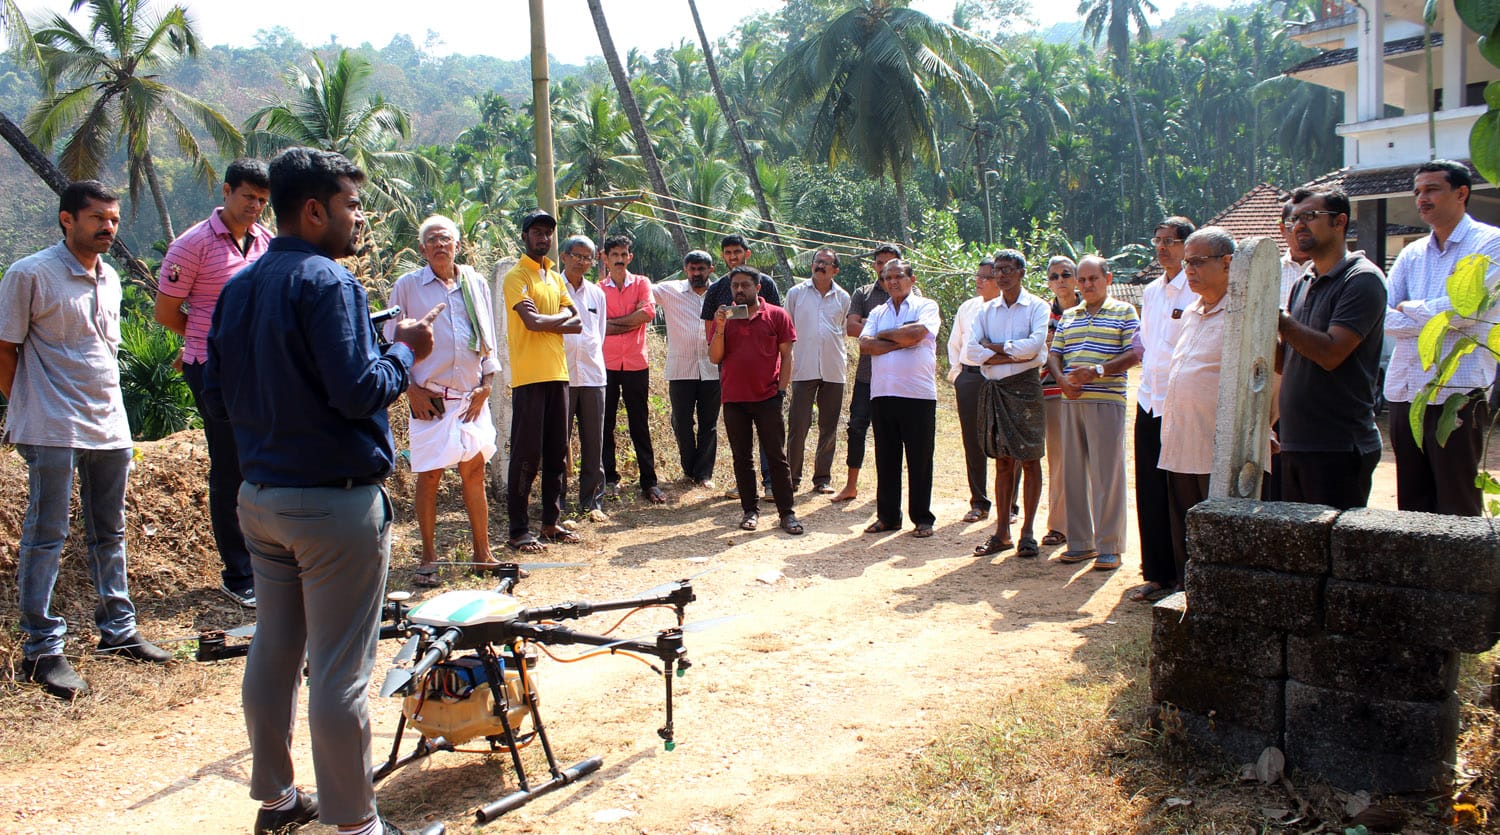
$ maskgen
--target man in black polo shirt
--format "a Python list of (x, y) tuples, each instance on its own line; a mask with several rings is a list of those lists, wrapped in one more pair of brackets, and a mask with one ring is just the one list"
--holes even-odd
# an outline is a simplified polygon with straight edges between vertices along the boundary
[[(721, 238), (721, 257), (725, 265), (724, 275), (712, 283), (704, 294), (700, 317), (704, 323), (706, 339), (719, 307), (733, 304), (733, 294), (730, 284), (731, 273), (737, 268), (747, 264), (751, 253), (749, 246), (744, 237), (738, 234), (730, 234)], [(780, 308), (782, 301), (773, 279), (762, 273), (757, 273), (759, 277), (759, 298)]]
[(1347, 195), (1339, 188), (1303, 189), (1292, 194), (1291, 228), (1299, 248), (1312, 259), (1312, 268), (1292, 286), (1287, 311), (1281, 312), (1278, 327), (1281, 343), (1280, 434), (1283, 500), (1330, 505), (1339, 509), (1366, 506), (1373, 473), (1381, 454), (1381, 439), (1373, 415), (1387, 293), (1383, 272), (1360, 253), (1348, 253), (1345, 243), (1350, 207)]

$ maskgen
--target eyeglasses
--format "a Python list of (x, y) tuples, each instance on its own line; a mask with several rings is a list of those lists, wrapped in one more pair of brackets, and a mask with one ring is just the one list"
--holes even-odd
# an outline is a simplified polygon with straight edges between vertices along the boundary
[(1199, 256), (1184, 258), (1183, 260), (1185, 264), (1195, 269), (1199, 269), (1206, 263), (1214, 259), (1228, 257), (1227, 253), (1226, 255)]
[(1008, 264), (1006, 265), (998, 265), (993, 268), (994, 273), (998, 275), (1015, 275), (1024, 273), (1024, 269), (1015, 265)]
[(1288, 220), (1294, 225), (1300, 222), (1305, 225), (1309, 225), (1320, 215), (1338, 215), (1344, 213), (1328, 210), (1309, 210), (1291, 215)]
[(594, 253), (585, 251), (586, 252), (572, 252), (564, 253), (564, 257), (569, 257), (581, 260), (593, 260), (595, 256)]
[(448, 235), (433, 235), (424, 239), (424, 244), (429, 245), (434, 245), (445, 246), (455, 243), (456, 239)]
[(1048, 274), (1048, 280), (1061, 280), (1073, 277), (1074, 273), (1070, 271), (1063, 271), (1065, 272), (1051, 273)]
[(1150, 239), (1150, 244), (1155, 247), (1159, 247), (1164, 246), (1169, 247), (1180, 246), (1185, 242), (1181, 239), (1175, 238), (1154, 237)]

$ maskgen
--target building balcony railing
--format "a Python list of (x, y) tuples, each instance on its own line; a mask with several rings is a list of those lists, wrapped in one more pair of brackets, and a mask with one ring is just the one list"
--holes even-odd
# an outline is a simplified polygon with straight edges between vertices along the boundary
[[(1420, 163), (1429, 159), (1429, 138), (1427, 113), (1419, 113), (1397, 117), (1342, 124), (1335, 131), (1346, 139), (1345, 162), (1352, 170), (1366, 170)], [(1487, 109), (1484, 105), (1437, 111), (1435, 121), (1435, 150), (1437, 158), (1469, 159), (1469, 137), (1472, 126)]]

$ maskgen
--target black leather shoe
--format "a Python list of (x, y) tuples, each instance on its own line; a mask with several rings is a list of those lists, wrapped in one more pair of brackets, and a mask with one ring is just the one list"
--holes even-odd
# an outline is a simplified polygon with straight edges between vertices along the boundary
[(112, 655), (142, 662), (165, 663), (173, 658), (172, 654), (149, 642), (138, 632), (133, 632), (117, 643), (101, 638), (99, 645), (100, 654)]
[(292, 832), (304, 825), (316, 820), (320, 811), (316, 794), (297, 789), (295, 803), (291, 808), (284, 810), (274, 810), (262, 809), (258, 812), (254, 829), (255, 835), (276, 835)]
[(27, 679), (40, 685), (45, 692), (60, 699), (69, 700), (89, 694), (90, 690), (86, 682), (72, 668), (64, 656), (53, 654), (23, 660), (21, 669)]

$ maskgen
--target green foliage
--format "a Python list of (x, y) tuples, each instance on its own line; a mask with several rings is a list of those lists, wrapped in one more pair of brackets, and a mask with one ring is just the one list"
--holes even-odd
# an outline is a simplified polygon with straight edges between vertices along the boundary
[(201, 425), (190, 391), (181, 376), (172, 366), (181, 346), (181, 338), (139, 316), (123, 316), (121, 322), (121, 342), (119, 356), (122, 393), (132, 435), (137, 440), (156, 440), (184, 429)]

